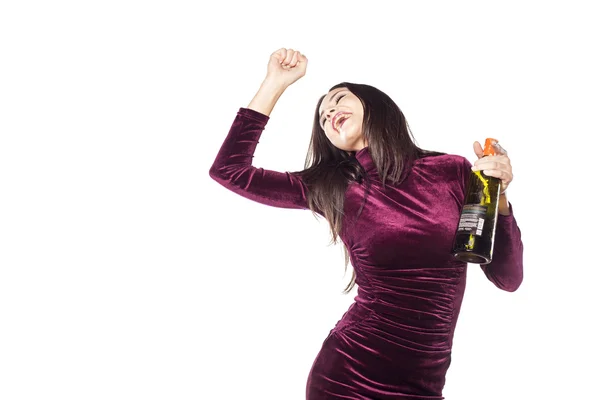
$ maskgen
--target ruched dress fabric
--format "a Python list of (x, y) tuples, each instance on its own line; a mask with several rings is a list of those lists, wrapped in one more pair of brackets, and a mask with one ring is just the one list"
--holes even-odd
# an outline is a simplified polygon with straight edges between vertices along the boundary
[[(370, 184), (354, 182), (349, 185), (345, 197), (343, 231), (340, 236), (350, 252), (351, 262), (356, 274), (357, 295), (350, 307), (325, 339), (308, 375), (305, 399), (389, 399), (434, 400), (444, 399), (442, 394), (446, 373), (450, 365), (453, 336), (465, 289), (467, 264), (454, 259), (450, 252), (472, 164), (464, 157), (446, 154), (420, 158), (413, 164), (406, 179), (398, 185), (383, 187), (367, 146), (354, 154), (367, 173)], [(224, 187), (249, 199), (275, 207), (308, 209), (306, 185), (296, 175), (259, 168), (252, 165), (253, 154), (269, 117), (251, 109), (240, 108), (228, 134), (210, 170), (210, 176)], [(492, 263), (479, 267), (496, 287), (507, 291), (515, 291), (522, 282), (522, 260), (523, 248), (520, 232), (510, 206), (510, 216), (499, 215)], [(353, 218), (361, 206), (366, 193), (366, 202), (358, 219)]]

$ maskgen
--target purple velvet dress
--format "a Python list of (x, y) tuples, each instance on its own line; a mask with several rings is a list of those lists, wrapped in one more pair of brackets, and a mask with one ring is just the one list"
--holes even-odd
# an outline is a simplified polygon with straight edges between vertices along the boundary
[[(406, 180), (396, 186), (383, 187), (367, 147), (355, 153), (356, 158), (366, 171), (372, 182), (365, 205), (357, 221), (345, 224), (341, 238), (349, 250), (359, 290), (354, 302), (325, 339), (308, 376), (306, 398), (310, 400), (325, 399), (400, 399), (423, 400), (441, 399), (447, 370), (451, 361), (452, 340), (465, 289), (467, 264), (454, 259), (450, 252), (472, 164), (463, 157), (452, 155), (439, 155), (422, 158), (415, 162)], [(226, 188), (247, 198), (267, 205), (286, 208), (307, 209), (306, 186), (298, 177), (289, 173), (266, 170), (252, 166), (253, 153), (269, 116), (241, 107), (210, 171), (211, 177)], [(499, 216), (493, 262), (481, 268), (489, 280), (500, 289), (514, 292), (522, 282), (522, 245), (519, 228), (512, 214), (512, 207), (510, 216)], [(353, 183), (348, 186), (345, 199), (345, 215), (354, 216), (362, 203), (366, 188), (364, 183)]]

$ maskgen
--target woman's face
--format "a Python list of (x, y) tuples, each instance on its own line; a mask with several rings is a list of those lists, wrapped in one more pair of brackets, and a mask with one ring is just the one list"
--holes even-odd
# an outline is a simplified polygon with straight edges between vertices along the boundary
[(327, 137), (334, 146), (345, 151), (357, 151), (369, 145), (363, 135), (363, 107), (359, 98), (353, 94), (347, 89), (342, 87), (333, 90), (328, 93), (323, 100), (320, 106), (320, 124), (324, 131)]

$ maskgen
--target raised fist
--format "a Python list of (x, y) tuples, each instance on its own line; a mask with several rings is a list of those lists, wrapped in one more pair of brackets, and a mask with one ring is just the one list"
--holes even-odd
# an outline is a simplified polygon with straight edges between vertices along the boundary
[(299, 52), (292, 49), (282, 48), (271, 54), (268, 65), (267, 75), (266, 79), (284, 87), (287, 87), (305, 75), (308, 61), (306, 57)]

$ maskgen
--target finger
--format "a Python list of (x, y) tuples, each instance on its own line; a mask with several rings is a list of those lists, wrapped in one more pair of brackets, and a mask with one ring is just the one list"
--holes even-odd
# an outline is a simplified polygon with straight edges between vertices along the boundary
[(295, 67), (297, 65), (298, 61), (299, 52), (297, 51), (296, 50), (293, 54), (292, 58), (290, 62), (290, 67)]
[(279, 62), (280, 63), (285, 59), (286, 55), (286, 50), (285, 48), (281, 48), (273, 53), (272, 56), (276, 58)]
[(483, 156), (483, 149), (481, 145), (478, 141), (476, 141), (473, 143), (473, 147), (474, 151), (478, 158), (482, 158)]
[(499, 154), (495, 155), (490, 155), (486, 156), (487, 159), (494, 160), (506, 163), (508, 163), (510, 162), (510, 158), (505, 154)]
[(489, 155), (491, 156), (486, 156), (479, 159), (474, 162), (474, 166), (480, 166), (485, 164), (483, 163), (496, 163), (499, 165), (503, 165), (507, 167), (507, 168), (511, 168), (511, 164), (510, 160), (507, 155), (506, 157), (505, 155), (497, 156)]
[(506, 187), (512, 180), (512, 174), (506, 171), (492, 169), (488, 170), (486, 169), (482, 171), (486, 176), (499, 178)]
[(485, 157), (476, 161), (473, 165), (472, 170), (476, 171), (477, 170), (500, 170), (508, 172), (512, 172), (512, 168), (510, 164), (493, 160), (489, 160)]
[(294, 54), (294, 50), (292, 49), (287, 49), (285, 58), (283, 62), (283, 65), (289, 65), (292, 59)]

